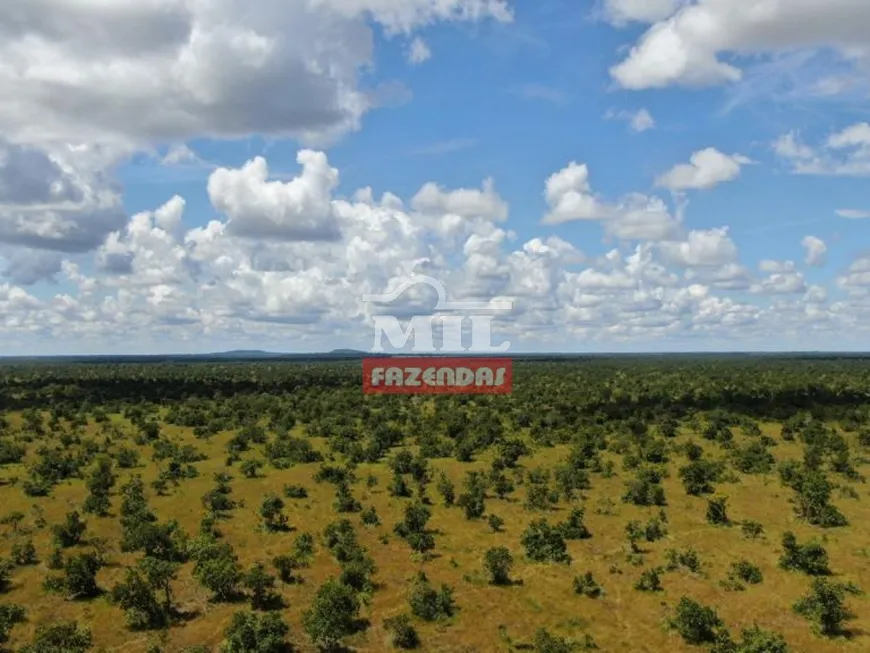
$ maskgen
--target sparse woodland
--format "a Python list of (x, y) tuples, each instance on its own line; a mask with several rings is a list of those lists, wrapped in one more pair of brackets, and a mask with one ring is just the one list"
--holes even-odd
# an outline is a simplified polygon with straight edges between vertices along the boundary
[(870, 491), (870, 358), (650, 356), (515, 362), (514, 394), (503, 396), (363, 396), (359, 362), (37, 363), (0, 366), (0, 649), (36, 653), (76, 653), (80, 651), (272, 653), (282, 651), (414, 649), (428, 651), (708, 651), (714, 653), (870, 651)]

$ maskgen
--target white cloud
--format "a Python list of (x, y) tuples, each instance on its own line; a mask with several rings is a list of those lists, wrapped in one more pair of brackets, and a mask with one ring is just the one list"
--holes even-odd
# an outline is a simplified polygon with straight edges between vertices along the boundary
[(317, 144), (359, 127), (361, 116), (373, 107), (371, 99), (359, 86), (359, 71), (373, 64), (373, 21), (391, 34), (406, 33), (438, 21), (512, 21), (511, 11), (503, 0), (315, 0), (288, 3), (282, 0), (199, 2), (183, 0), (119, 0), (110, 3), (73, 0), (13, 0), (15, 11), (0, 15), (0, 62), (0, 97), (16, 99), (0, 105), (0, 132), (18, 140), (41, 142), (70, 139), (91, 142), (128, 142), (183, 141), (193, 137), (241, 138), (251, 133), (295, 136)]
[(863, 122), (854, 124), (829, 135), (825, 141), (814, 148), (801, 142), (797, 134), (793, 132), (787, 133), (774, 142), (773, 147), (775, 153), (789, 164), (793, 173), (808, 175), (861, 177), (870, 176), (870, 123)]
[(807, 236), (800, 242), (805, 249), (805, 261), (808, 265), (817, 267), (821, 266), (825, 263), (827, 251), (827, 247), (824, 241), (814, 236)]
[(663, 242), (658, 245), (667, 260), (675, 265), (687, 267), (716, 267), (735, 262), (738, 254), (737, 247), (728, 234), (728, 227), (706, 230), (691, 230), (684, 242)]
[(303, 168), (300, 175), (287, 183), (268, 181), (268, 166), (265, 158), (257, 157), (236, 170), (220, 168), (211, 173), (208, 183), (208, 196), (215, 208), (229, 217), (228, 227), (232, 233), (245, 237), (308, 241), (331, 240), (340, 237), (338, 223), (331, 202), (331, 193), (339, 182), (338, 171), (329, 166), (325, 153), (303, 149), (297, 156), (297, 161)]
[(855, 259), (849, 266), (844, 274), (837, 277), (837, 284), (842, 287), (850, 289), (861, 289), (870, 287), (870, 256), (862, 256)]
[(681, 220), (679, 216), (672, 216), (665, 202), (659, 198), (637, 193), (628, 194), (612, 205), (593, 193), (589, 181), (588, 165), (571, 162), (568, 166), (550, 176), (546, 182), (544, 196), (550, 209), (540, 223), (547, 225), (556, 225), (575, 220), (601, 220), (606, 235), (625, 241), (632, 240), (644, 240), (653, 241), (675, 238), (681, 233)]
[(459, 189), (452, 191), (446, 191), (436, 184), (431, 182), (424, 185), (411, 201), (411, 205), (414, 209), (423, 213), (456, 215), (465, 218), (482, 218), (501, 221), (507, 219), (509, 207), (496, 191), (494, 182), (491, 178), (484, 180), (482, 190), (474, 189)]
[(589, 170), (586, 164), (581, 164), (571, 161), (568, 166), (550, 176), (546, 182), (544, 196), (550, 209), (543, 219), (543, 223), (552, 225), (574, 220), (592, 220), (605, 218), (613, 215), (613, 208), (604, 204), (592, 194), (589, 182)]
[(794, 262), (790, 260), (782, 261), (768, 259), (764, 259), (760, 261), (758, 266), (760, 271), (772, 274), (781, 273), (788, 273), (796, 271), (796, 266)]
[(407, 57), (409, 62), (414, 65), (420, 64), (430, 59), (432, 55), (430, 48), (424, 40), (419, 37), (415, 37), (410, 44)]
[(646, 109), (641, 109), (632, 117), (629, 124), (632, 130), (636, 132), (642, 132), (651, 129), (655, 126), (655, 121)]
[[(834, 301), (829, 308), (824, 287), (807, 287), (792, 261), (766, 261), (760, 266), (767, 276), (756, 282), (738, 262), (738, 250), (726, 228), (683, 232), (681, 210), (674, 217), (662, 199), (634, 193), (606, 206), (609, 215), (599, 220), (603, 235), (622, 242), (601, 256), (589, 256), (564, 239), (540, 236), (521, 241), (504, 224), (509, 209), (489, 179), (479, 188), (450, 188), (427, 182), (407, 201), (388, 191), (378, 197), (366, 186), (342, 199), (335, 196), (339, 175), (322, 152), (303, 150), (297, 155), (302, 170), (289, 181), (270, 181), (265, 158), (213, 171), (207, 190), (221, 217), (194, 229), (185, 225), (187, 204), (181, 196), (171, 196), (155, 210), (139, 212), (107, 236), (93, 258), (51, 255), (27, 268), (0, 246), (5, 279), (0, 284), (0, 330), (6, 342), (64, 343), (62, 347), (129, 350), (133, 347), (182, 349), (216, 343), (284, 349), (368, 346), (372, 308), (361, 301), (363, 293), (384, 293), (414, 273), (428, 274), (443, 281), (451, 298), (512, 299), (517, 309), (506, 319), (496, 319), (496, 336), (559, 347), (567, 337), (603, 347), (635, 342), (722, 342), (733, 339), (837, 334), (846, 324), (856, 333), (862, 332), (859, 293), (870, 287), (870, 262), (856, 261), (838, 281), (838, 292), (848, 293), (852, 303)], [(587, 171), (577, 163), (552, 176), (548, 189), (557, 207), (567, 192), (591, 195)], [(415, 288), (390, 309), (403, 316), (426, 310), (428, 297)], [(63, 293), (29, 292), (23, 286), (39, 278), (62, 281)], [(722, 294), (748, 289), (756, 296), (751, 304)], [(332, 240), (312, 237), (330, 223), (338, 236)]]
[(679, 164), (657, 178), (656, 185), (674, 191), (680, 191), (692, 189), (710, 189), (721, 183), (731, 181), (740, 176), (741, 166), (751, 164), (751, 160), (741, 154), (726, 155), (711, 147), (693, 153), (688, 164)]
[(840, 209), (836, 210), (836, 214), (841, 217), (849, 219), (863, 219), (870, 218), (870, 211), (865, 210), (847, 209)]
[(109, 232), (123, 224), (124, 216), (118, 189), (99, 171), (91, 169), (89, 153), (81, 148), (58, 148), (51, 151), (27, 145), (9, 143), (0, 138), (0, 242), (23, 245), (33, 248), (70, 252), (86, 251), (96, 246)]
[(605, 115), (605, 119), (614, 119), (623, 120), (627, 122), (631, 131), (635, 133), (640, 133), (652, 129), (656, 126), (656, 122), (650, 113), (646, 109), (642, 108), (634, 112), (626, 111), (618, 111), (609, 110)]
[(653, 23), (671, 16), (681, 4), (684, 4), (685, 0), (604, 0), (604, 13), (606, 18), (615, 25), (622, 26), (630, 22)]
[(622, 199), (608, 220), (603, 223), (606, 233), (622, 240), (640, 240), (657, 241), (674, 239), (679, 236), (681, 229), (681, 222), (679, 218), (672, 216), (665, 202), (657, 197), (650, 197), (640, 194), (633, 194)]
[(831, 0), (821, 3), (811, 0), (791, 0), (787, 2), (770, 2), (766, 0), (701, 0), (672, 7), (651, 3), (650, 16), (643, 16), (643, 9), (632, 9), (636, 3), (623, 0), (611, 4), (628, 7), (626, 19), (634, 18), (646, 22), (657, 20), (631, 49), (627, 57), (611, 69), (612, 77), (625, 89), (661, 88), (674, 85), (699, 86), (739, 82), (745, 75), (738, 65), (750, 59), (736, 59), (733, 55), (772, 55), (800, 50), (818, 50), (829, 48), (838, 54), (843, 65), (852, 70), (859, 70), (870, 54), (866, 47), (867, 4), (862, 0)]
[(782, 273), (774, 273), (757, 283), (750, 286), (750, 292), (757, 294), (794, 294), (806, 292), (807, 288), (803, 275), (797, 272), (784, 272)]

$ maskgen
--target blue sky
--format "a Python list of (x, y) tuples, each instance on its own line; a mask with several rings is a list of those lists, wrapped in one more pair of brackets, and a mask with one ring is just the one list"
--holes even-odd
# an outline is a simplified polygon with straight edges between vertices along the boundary
[(788, 349), (866, 349), (870, 339), (870, 54), (860, 25), (870, 20), (865, 2), (836, 0), (822, 7), (808, 0), (786, 0), (752, 22), (761, 0), (681, 0), (522, 3), (497, 0), (266, 0), (251, 11), (239, 1), (118, 3), (111, 9), (65, 0), (39, 0), (65, 27), (59, 31), (39, 12), (13, 20), (0, 9), (0, 27), (12, 34), (0, 57), (14, 64), (0, 73), (0, 93), (11, 100), (0, 112), (0, 354), (212, 351), (239, 348), (305, 351), (368, 345), (373, 327), (363, 292), (385, 292), (415, 272), (433, 274), (457, 297), (513, 298), (517, 312), (498, 324), (517, 349), (573, 351)]

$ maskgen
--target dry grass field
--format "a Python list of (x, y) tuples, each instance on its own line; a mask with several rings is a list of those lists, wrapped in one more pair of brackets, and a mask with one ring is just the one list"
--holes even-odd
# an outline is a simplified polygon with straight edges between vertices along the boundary
[[(224, 540), (232, 543), (243, 567), (288, 552), (299, 532), (311, 532), (319, 542), (311, 568), (301, 570), (304, 583), (277, 586), (286, 603), (281, 613), (291, 627), (290, 639), (300, 651), (314, 650), (301, 625), (301, 616), (321, 582), (340, 570), (320, 538), (325, 525), (343, 516), (352, 519), (360, 542), (375, 560), (378, 587), (362, 614), (370, 619), (370, 627), (344, 641), (356, 651), (381, 651), (391, 649), (383, 619), (407, 611), (407, 590), (416, 571), (423, 569), (433, 583), (453, 585), (458, 611), (449, 621), (438, 623), (414, 622), (424, 651), (461, 652), (511, 651), (528, 648), (538, 627), (576, 640), (588, 632), (602, 652), (699, 651), (664, 626), (669, 612), (683, 594), (716, 609), (733, 634), (753, 624), (784, 634), (792, 652), (822, 653), (870, 651), (870, 604), (862, 595), (847, 598), (855, 618), (848, 623), (850, 637), (822, 638), (790, 607), (810, 586), (809, 576), (778, 568), (781, 535), (793, 530), (801, 541), (817, 537), (827, 549), (835, 578), (870, 590), (870, 490), (863, 482), (837, 482), (854, 488), (854, 497), (835, 490), (832, 500), (849, 520), (848, 526), (823, 530), (798, 521), (790, 502), (793, 492), (781, 484), (775, 471), (761, 475), (739, 475), (731, 482), (717, 483), (717, 494), (728, 496), (728, 513), (735, 526), (712, 526), (705, 521), (706, 498), (686, 495), (676, 471), (686, 460), (682, 454), (670, 453), (669, 478), (664, 479), (668, 533), (659, 541), (641, 543), (643, 563), (637, 567), (627, 559), (625, 529), (628, 520), (653, 518), (660, 510), (622, 503), (625, 481), (632, 473), (623, 470), (620, 456), (604, 451), (603, 458), (614, 462), (614, 477), (592, 474), (592, 488), (582, 492), (575, 504), (584, 506), (591, 539), (568, 541), (571, 565), (533, 563), (526, 558), (519, 538), (529, 522), (542, 516), (555, 523), (566, 518), (570, 505), (561, 500), (550, 512), (530, 511), (524, 507), (525, 485), (503, 501), (488, 492), (485, 510), (504, 518), (503, 532), (492, 532), (485, 519), (467, 521), (460, 507), (446, 507), (431, 483), (430, 490), (435, 547), (432, 558), (423, 562), (393, 530), (409, 500), (390, 496), (387, 487), (392, 474), (385, 462), (357, 466), (353, 495), (366, 507), (374, 506), (382, 522), (378, 527), (362, 526), (358, 514), (339, 515), (333, 510), (334, 486), (312, 480), (319, 463), (297, 464), (283, 471), (266, 465), (258, 478), (244, 478), (237, 465), (231, 468), (233, 497), (242, 503), (220, 527)], [(13, 649), (31, 640), (37, 623), (73, 618), (92, 631), (95, 650), (139, 653), (158, 643), (165, 652), (203, 644), (216, 651), (232, 616), (244, 603), (214, 603), (191, 575), (192, 563), (184, 565), (174, 586), (178, 607), (193, 617), (162, 631), (131, 632), (125, 625), (123, 612), (105, 597), (73, 602), (41, 590), (51, 543), (49, 528), (35, 528), (33, 506), (39, 505), (49, 526), (61, 521), (68, 510), (79, 509), (88, 493), (81, 478), (60, 483), (47, 498), (29, 498), (12, 479), (25, 477), (24, 463), (0, 469), (0, 514), (19, 511), (27, 515), (19, 530), (31, 530), (41, 563), (14, 569), (11, 588), (1, 600), (26, 606), (28, 619), (13, 629), (9, 645)], [(225, 470), (225, 445), (231, 434), (224, 431), (207, 440), (196, 439), (189, 428), (163, 425), (164, 437), (199, 448), (208, 458), (195, 464), (200, 476), (184, 481), (164, 497), (148, 492), (149, 505), (161, 521), (176, 519), (189, 534), (196, 534), (203, 514), (201, 498), (213, 485), (212, 473)], [(141, 446), (142, 467), (119, 472), (109, 517), (87, 516), (87, 537), (105, 537), (112, 543), (109, 565), (98, 572), (99, 586), (107, 590), (123, 577), (124, 568), (139, 556), (119, 551), (118, 489), (134, 472), (150, 483), (158, 474), (148, 446)], [(662, 592), (640, 592), (633, 587), (643, 569), (665, 564), (665, 549), (695, 547), (705, 567), (700, 575), (677, 570), (662, 573)], [(260, 529), (259, 504), (268, 493), (281, 494), (284, 484), (302, 484), (310, 491), (307, 499), (285, 500), (292, 531), (271, 534)], [(506, 546), (514, 555), (513, 586), (489, 586), (482, 565), (483, 552), (494, 546)], [(764, 581), (737, 593), (719, 586), (731, 563), (745, 557), (762, 569)], [(466, 464), (451, 458), (431, 460), (433, 469), (447, 473), (459, 489), (468, 470), (489, 468), (491, 451)], [(567, 445), (535, 447), (532, 455), (519, 459), (523, 468), (550, 467), (565, 458)], [(762, 424), (762, 431), (779, 442), (772, 450), (778, 460), (801, 459), (801, 444), (779, 440), (779, 424)], [(600, 599), (585, 598), (572, 590), (572, 578), (590, 570), (605, 592)], [(691, 437), (714, 459), (724, 454), (719, 447), (682, 429), (671, 448)], [(763, 523), (766, 534), (757, 540), (745, 539), (738, 524), (743, 519)], [(0, 527), (0, 556), (8, 556), (16, 537), (9, 525)], [(861, 459), (855, 468), (866, 476), (870, 469)], [(315, 447), (328, 454), (324, 441), (314, 438)], [(129, 428), (125, 419), (113, 414), (114, 423)], [(748, 438), (735, 428), (735, 443)], [(372, 488), (365, 481), (371, 475), (378, 480)], [(19, 416), (8, 415), (14, 427)]]

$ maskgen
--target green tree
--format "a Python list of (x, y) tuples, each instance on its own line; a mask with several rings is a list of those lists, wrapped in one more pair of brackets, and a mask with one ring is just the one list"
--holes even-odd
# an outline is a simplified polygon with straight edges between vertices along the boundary
[(21, 648), (19, 653), (85, 653), (92, 648), (92, 639), (90, 631), (85, 629), (79, 629), (76, 621), (67, 621), (48, 624), (41, 624), (37, 626), (33, 642)]
[(288, 521), (287, 517), (282, 512), (284, 507), (284, 503), (282, 499), (276, 495), (271, 494), (264, 498), (260, 508), (260, 515), (263, 521), (263, 526), (267, 531), (272, 532), (286, 530)]
[(831, 582), (823, 578), (815, 578), (812, 583), (809, 593), (794, 604), (794, 611), (809, 620), (813, 621), (821, 634), (825, 636), (833, 636), (843, 633), (843, 623), (854, 616), (847, 608), (845, 604), (846, 594), (855, 594), (860, 593), (854, 586)]
[(506, 585), (510, 583), (509, 573), (513, 563), (513, 558), (509, 551), (506, 547), (495, 547), (487, 550), (484, 556), (484, 566), (490, 577), (491, 584), (498, 585)]
[(275, 584), (275, 577), (268, 573), (263, 563), (257, 562), (244, 575), (242, 579), (242, 584), (250, 593), (250, 599), (252, 608), (256, 610), (266, 610), (276, 605), (280, 598), (274, 590)]
[(391, 635), (391, 641), (394, 647), (407, 650), (414, 649), (418, 647), (420, 643), (419, 637), (411, 622), (410, 617), (404, 613), (384, 620), (384, 627)]
[(330, 577), (318, 590), (311, 605), (303, 614), (303, 627), (313, 642), (326, 650), (335, 650), (343, 637), (353, 634), (359, 628), (358, 619), (360, 604), (356, 592), (350, 587)]
[(202, 586), (213, 593), (214, 601), (228, 601), (236, 595), (238, 586), (242, 579), (242, 571), (237, 557), (229, 546), (213, 544), (202, 552), (196, 560), (193, 572), (194, 576)]
[(11, 630), (15, 625), (24, 621), (26, 616), (26, 611), (22, 606), (15, 604), (4, 604), (0, 606), (0, 647), (8, 641)]
[(52, 531), (56, 546), (63, 548), (73, 547), (80, 544), (87, 527), (86, 521), (81, 520), (78, 511), (72, 511), (66, 515), (64, 522), (52, 527)]
[(221, 653), (283, 653), (290, 650), (286, 640), (290, 629), (278, 613), (260, 613), (243, 611), (234, 613), (230, 624), (224, 632), (224, 640), (220, 648)]
[(678, 632), (686, 643), (694, 645), (711, 644), (717, 641), (723, 628), (723, 622), (714, 609), (703, 605), (683, 595), (677, 605), (674, 614), (669, 624)]
[(170, 614), (161, 605), (152, 586), (141, 571), (135, 568), (128, 568), (124, 580), (116, 584), (111, 591), (111, 600), (124, 610), (127, 624), (131, 629), (138, 630), (164, 627), (167, 623)]
[(542, 562), (549, 561), (570, 564), (571, 558), (567, 551), (567, 547), (560, 529), (552, 527), (544, 518), (531, 522), (521, 537), (521, 542), (525, 549), (527, 557), (535, 561)]

